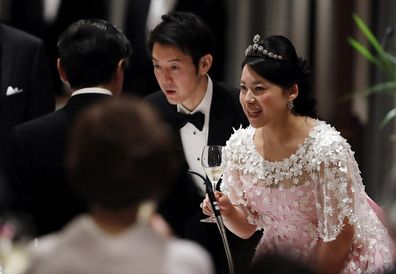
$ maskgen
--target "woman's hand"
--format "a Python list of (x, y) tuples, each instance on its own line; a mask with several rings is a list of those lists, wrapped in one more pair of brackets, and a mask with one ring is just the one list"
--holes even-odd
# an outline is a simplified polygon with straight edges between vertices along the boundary
[[(245, 214), (239, 207), (232, 204), (227, 195), (217, 191), (214, 194), (219, 206), (222, 215), (224, 219), (224, 223), (227, 228), (232, 232), (241, 238), (246, 239), (250, 237), (256, 230), (256, 226), (249, 223)], [(203, 213), (210, 216), (210, 215), (214, 214), (209, 200), (208, 196), (202, 201), (202, 209)]]
[[(217, 191), (216, 190), (214, 194), (222, 215), (225, 218), (231, 214), (235, 210), (235, 206), (231, 203), (228, 197), (221, 192)], [(204, 214), (210, 216), (214, 214), (208, 195), (206, 195), (206, 196), (202, 203), (202, 209)]]
[(354, 229), (352, 225), (351, 226), (346, 218), (344, 221), (344, 226), (342, 230), (339, 234), (336, 239), (330, 242), (322, 243), (320, 247), (318, 252), (317, 273), (324, 274), (332, 274), (339, 273), (343, 269), (351, 247), (354, 235)]

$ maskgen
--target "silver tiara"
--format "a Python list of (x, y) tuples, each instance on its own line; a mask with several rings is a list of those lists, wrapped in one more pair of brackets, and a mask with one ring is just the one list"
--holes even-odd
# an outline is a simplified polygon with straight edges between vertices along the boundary
[(260, 40), (260, 35), (258, 34), (256, 34), (253, 39), (253, 45), (249, 45), (245, 52), (245, 56), (258, 56), (267, 57), (278, 60), (283, 60), (283, 59), (282, 55), (278, 54), (276, 54), (264, 48), (263, 46), (257, 44)]

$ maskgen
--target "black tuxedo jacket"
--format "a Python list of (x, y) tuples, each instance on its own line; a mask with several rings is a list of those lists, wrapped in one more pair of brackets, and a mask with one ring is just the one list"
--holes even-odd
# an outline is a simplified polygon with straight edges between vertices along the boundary
[[(159, 211), (173, 228), (179, 236), (191, 239), (199, 243), (206, 248), (211, 253), (218, 274), (229, 273), (224, 249), (220, 235), (215, 224), (210, 224), (200, 223), (199, 220), (208, 216), (204, 216), (199, 205), (203, 199), (198, 193), (190, 174), (187, 173), (188, 167), (181, 142), (179, 129), (177, 126), (177, 106), (169, 104), (162, 92), (159, 91), (146, 97), (162, 114), (164, 119), (172, 128), (178, 142), (180, 157), (184, 164), (180, 176), (176, 181), (173, 190), (164, 202), (159, 207)], [(233, 128), (237, 129), (241, 126), (246, 127), (248, 123), (239, 102), (237, 89), (229, 87), (214, 81), (213, 84), (213, 93), (210, 111), (208, 142), (209, 145), (224, 145), (233, 132)], [(250, 261), (254, 253), (254, 247), (256, 246), (259, 236), (255, 236), (248, 240), (243, 240), (229, 232), (227, 236), (229, 240), (233, 255), (235, 266), (237, 273), (242, 273), (247, 270)]]
[[(5, 160), (5, 152), (9, 139), (10, 132), (15, 125), (19, 124), (48, 113), (54, 110), (55, 104), (48, 61), (42, 40), (16, 29), (0, 23), (0, 169), (4, 168)], [(7, 90), (10, 86), (14, 88), (22, 89), (22, 92), (7, 96)]]
[(73, 194), (67, 183), (64, 171), (64, 157), (70, 128), (75, 118), (83, 109), (99, 100), (111, 96), (99, 94), (79, 94), (71, 97), (65, 106), (57, 111), (15, 127), (13, 131), (10, 150), (8, 156), (6, 174), (15, 198), (14, 209), (18, 212), (26, 214), (31, 217), (33, 224), (36, 228), (36, 235), (42, 235), (58, 230), (70, 220), (78, 214), (85, 211), (85, 204)]

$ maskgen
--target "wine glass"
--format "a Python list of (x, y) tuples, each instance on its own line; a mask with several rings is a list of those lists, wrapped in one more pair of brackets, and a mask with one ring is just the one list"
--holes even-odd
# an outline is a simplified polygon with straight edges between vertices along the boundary
[[(201, 161), (202, 166), (207, 176), (212, 184), (213, 191), (215, 191), (217, 184), (221, 177), (223, 173), (224, 168), (223, 153), (224, 153), (223, 146), (219, 145), (209, 145), (205, 146), (202, 152)], [(203, 222), (215, 223), (215, 219), (214, 215), (200, 221)]]

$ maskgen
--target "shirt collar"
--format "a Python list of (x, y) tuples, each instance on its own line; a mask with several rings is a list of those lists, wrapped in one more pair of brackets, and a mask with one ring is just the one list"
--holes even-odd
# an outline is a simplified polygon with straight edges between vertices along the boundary
[(213, 88), (213, 84), (211, 79), (208, 75), (208, 82), (206, 91), (205, 95), (198, 106), (194, 109), (195, 110), (190, 111), (187, 109), (181, 104), (177, 104), (177, 111), (182, 113), (189, 114), (193, 114), (196, 112), (201, 112), (207, 116), (209, 115), (211, 102), (212, 102)]
[(72, 96), (81, 94), (85, 94), (94, 93), (99, 94), (112, 95), (111, 91), (108, 90), (103, 88), (95, 87), (91, 87), (89, 88), (85, 88), (74, 91), (71, 95)]

